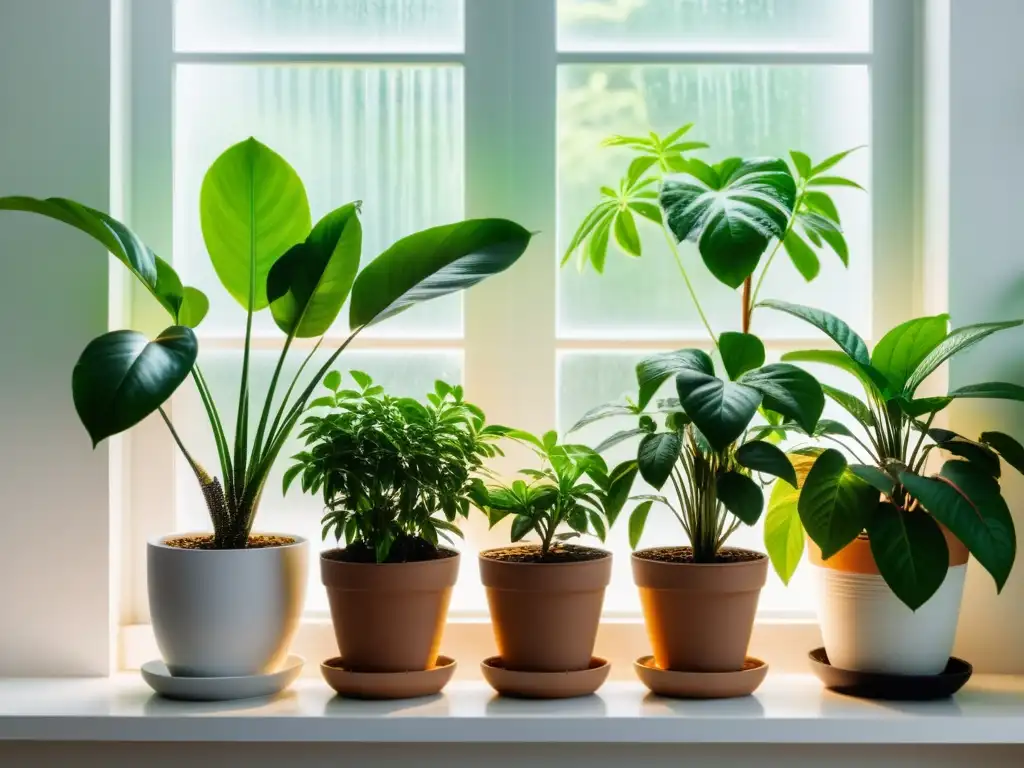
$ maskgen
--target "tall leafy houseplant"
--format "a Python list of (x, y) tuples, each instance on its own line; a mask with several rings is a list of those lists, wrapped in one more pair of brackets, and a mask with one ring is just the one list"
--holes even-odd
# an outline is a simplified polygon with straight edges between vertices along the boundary
[[(184, 285), (170, 265), (151, 250), (128, 227), (100, 211), (63, 198), (0, 197), (0, 209), (31, 212), (61, 221), (90, 235), (121, 261), (169, 314), (173, 324), (153, 340), (135, 331), (117, 330), (91, 341), (75, 367), (72, 381), (75, 406), (94, 443), (128, 429), (155, 411), (160, 413), (202, 487), (214, 528), (214, 548), (245, 548), (269, 472), (321, 378), (361, 330), (385, 320), (420, 302), (467, 288), (510, 267), (526, 249), (531, 234), (514, 222), (500, 219), (471, 220), (428, 229), (401, 239), (361, 269), (361, 202), (347, 203), (313, 224), (305, 187), (295, 170), (281, 156), (252, 137), (227, 149), (211, 166), (202, 183), (200, 206), (202, 233), (211, 261), (224, 288), (246, 311), (245, 337), (233, 436), (228, 432), (199, 364), (195, 329), (205, 317), (210, 302), (200, 290)], [(190, 375), (205, 408), (218, 457), (220, 476), (213, 476), (192, 457), (161, 406)], [(286, 339), (261, 406), (252, 388), (250, 366), (253, 317), (267, 309)], [(300, 378), (321, 342), (308, 354), (287, 387), (280, 377), (295, 339), (323, 337), (348, 299), (350, 335), (304, 383)], [(250, 415), (259, 413), (256, 431), (250, 431)]]
[[(811, 375), (789, 363), (766, 364), (765, 345), (749, 331), (759, 289), (778, 252), (784, 249), (805, 280), (815, 279), (820, 266), (815, 249), (828, 245), (846, 263), (848, 254), (837, 208), (823, 187), (856, 185), (854, 181), (827, 174), (853, 150), (839, 153), (816, 165), (804, 153), (792, 151), (793, 169), (781, 158), (729, 158), (712, 165), (685, 154), (704, 145), (679, 140), (691, 129), (688, 125), (665, 137), (612, 137), (605, 144), (632, 148), (636, 153), (616, 191), (609, 187), (601, 191), (606, 198), (584, 220), (570, 243), (563, 264), (579, 251), (582, 262), (603, 271), (610, 234), (628, 256), (642, 255), (634, 212), (658, 227), (666, 239), (690, 297), (706, 329), (719, 365), (704, 350), (688, 349), (653, 356), (637, 365), (637, 396), (627, 402), (602, 405), (585, 415), (574, 430), (608, 417), (637, 416), (638, 426), (612, 436), (598, 450), (638, 437), (637, 462), (640, 475), (658, 491), (669, 485), (671, 495), (643, 496), (629, 518), (630, 542), (636, 548), (654, 503), (668, 508), (686, 533), (691, 547), (642, 550), (632, 556), (657, 668), (725, 672), (742, 670), (759, 593), (768, 569), (764, 555), (724, 548), (729, 537), (744, 523), (754, 525), (763, 513), (764, 495), (757, 476), (779, 477), (796, 485), (795, 467), (774, 442), (775, 426), (798, 428), (813, 435), (834, 425), (818, 423), (825, 403), (821, 387)], [(701, 305), (678, 244), (694, 242), (704, 266), (720, 283), (742, 291), (738, 330), (715, 334)], [(660, 388), (672, 379), (676, 397), (656, 399)], [(712, 581), (701, 568), (723, 565)]]

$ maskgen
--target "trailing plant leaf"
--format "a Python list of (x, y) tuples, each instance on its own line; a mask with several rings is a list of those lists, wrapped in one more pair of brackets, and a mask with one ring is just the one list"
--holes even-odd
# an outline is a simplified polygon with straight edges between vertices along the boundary
[(868, 523), (868, 530), (871, 552), (882, 577), (898, 598), (912, 610), (916, 610), (931, 598), (945, 579), (949, 562), (948, 546), (941, 530), (929, 514), (908, 512), (886, 502), (878, 504)]

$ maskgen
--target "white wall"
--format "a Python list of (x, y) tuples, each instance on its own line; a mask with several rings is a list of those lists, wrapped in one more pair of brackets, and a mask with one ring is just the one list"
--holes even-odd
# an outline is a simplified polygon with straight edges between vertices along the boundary
[[(0, 437), (3, 445), (0, 471), (0, 675), (107, 674), (110, 656), (108, 447), (93, 449), (73, 410), (70, 384), (73, 365), (89, 340), (107, 329), (108, 259), (102, 248), (65, 226), (24, 214), (0, 212)], [(0, 195), (65, 196), (107, 210), (110, 198), (110, 18), (107, 0), (0, 0)]]

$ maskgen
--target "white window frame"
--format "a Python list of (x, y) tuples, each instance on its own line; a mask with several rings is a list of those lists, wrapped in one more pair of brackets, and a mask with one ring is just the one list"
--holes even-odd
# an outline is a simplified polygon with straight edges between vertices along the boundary
[[(474, 399), (494, 421), (541, 432), (557, 424), (557, 358), (568, 351), (657, 350), (707, 344), (705, 338), (561, 338), (557, 337), (556, 283), (557, 71), (558, 64), (862, 64), (870, 68), (872, 149), (873, 339), (922, 310), (919, 199), (917, 49), (920, 10), (915, 0), (873, 0), (871, 52), (558, 52), (555, 0), (465, 0), (465, 48), (463, 53), (365, 54), (175, 53), (173, 47), (173, 0), (133, 0), (128, 15), (130, 66), (129, 104), (130, 148), (125, 197), (127, 219), (160, 254), (173, 254), (173, 72), (177, 63), (459, 64), (464, 67), (466, 217), (501, 216), (517, 220), (538, 231), (525, 258), (499, 282), (486, 283), (465, 294), (463, 340), (372, 339), (356, 341), (353, 348), (464, 348), (464, 380)], [(125, 442), (125, 518), (120, 555), (122, 579), (120, 660), (127, 669), (155, 656), (145, 585), (145, 541), (175, 529), (174, 445), (159, 423), (152, 419), (131, 432)], [(805, 651), (819, 636), (812, 618), (796, 620), (759, 614), (752, 647), (779, 667), (803, 669)], [(599, 639), (601, 650), (624, 668), (647, 645), (639, 615), (604, 622)], [(493, 644), (486, 615), (463, 615), (450, 618), (445, 652), (480, 659)], [(295, 649), (310, 659), (330, 656), (335, 643), (326, 616), (311, 616), (303, 623)], [(137, 291), (133, 296), (132, 326), (149, 331), (163, 327), (158, 312)], [(772, 350), (790, 348), (795, 340), (767, 340)], [(239, 342), (202, 336), (201, 343), (225, 346)], [(515, 360), (530, 359), (530, 376), (525, 376)], [(472, 564), (467, 563), (462, 578), (474, 578)], [(905, 286), (915, 286), (919, 292), (908, 298)]]

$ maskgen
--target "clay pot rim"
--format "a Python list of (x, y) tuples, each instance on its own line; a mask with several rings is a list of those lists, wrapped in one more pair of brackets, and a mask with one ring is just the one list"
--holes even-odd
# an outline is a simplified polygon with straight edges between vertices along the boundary
[(234, 555), (251, 555), (257, 553), (274, 553), (305, 546), (309, 543), (307, 538), (293, 533), (256, 531), (249, 536), (264, 536), (293, 538), (293, 543), (266, 547), (235, 549), (191, 549), (170, 546), (165, 542), (171, 539), (194, 536), (209, 536), (213, 534), (209, 531), (188, 531), (155, 536), (148, 539), (148, 546), (165, 551), (172, 551), (194, 556), (220, 555), (225, 556), (230, 553)]
[(614, 556), (611, 551), (594, 547), (587, 547), (595, 552), (602, 552), (601, 556), (582, 560), (542, 563), (544, 562), (523, 562), (497, 559), (486, 556), (491, 552), (507, 549), (507, 547), (495, 547), (478, 553), (478, 560), (498, 564), (503, 566), (532, 567), (542, 566), (547, 567), (582, 566), (597, 563), (602, 563)]
[(351, 562), (325, 557), (328, 552), (342, 551), (340, 547), (321, 551), (318, 556), (321, 563), (329, 563), (333, 566), (354, 568), (358, 567), (387, 568), (396, 568), (411, 566), (422, 566), (439, 563), (457, 562), (461, 560), (461, 552), (447, 547), (439, 547), (437, 549), (453, 553), (451, 557), (434, 558), (427, 560), (416, 560), (393, 563), (373, 563)]
[[(768, 559), (768, 554), (754, 550), (744, 550), (754, 552), (758, 555), (757, 559), (732, 562), (718, 563), (692, 563), (670, 562), (640, 557), (638, 554), (655, 549), (661, 549), (665, 547), (650, 547), (641, 550), (637, 550), (631, 553), (631, 559), (634, 563), (638, 562), (655, 567), (688, 568), (701, 569), (722, 569), (729, 568), (734, 569), (748, 567), (762, 563)], [(725, 549), (744, 549), (726, 547)]]

